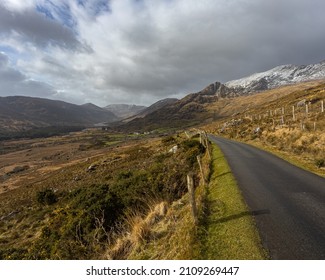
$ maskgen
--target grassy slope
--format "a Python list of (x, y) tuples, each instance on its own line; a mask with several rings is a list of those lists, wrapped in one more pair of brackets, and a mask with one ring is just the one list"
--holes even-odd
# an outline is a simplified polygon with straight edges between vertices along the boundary
[[(196, 188), (196, 199), (200, 215), (200, 219), (199, 226), (195, 226), (193, 220), (187, 194), (170, 206), (165, 217), (151, 227), (151, 238), (145, 242), (138, 244), (129, 255), (127, 259), (267, 259), (268, 257), (266, 252), (262, 246), (254, 221), (243, 199), (235, 181), (231, 173), (228, 165), (221, 152), (216, 146), (213, 146), (213, 150), (209, 185), (206, 187), (202, 184)], [(208, 170), (206, 168), (209, 163), (207, 155), (203, 159), (204, 174), (207, 174)]]
[(201, 259), (267, 259), (267, 255), (262, 246), (260, 240), (254, 221), (250, 212), (242, 197), (235, 180), (225, 159), (219, 148), (214, 146), (213, 150), (212, 173), (208, 190), (207, 201), (207, 214), (204, 225), (203, 233), (201, 237), (203, 245)]
[[(208, 194), (205, 185), (201, 183), (196, 189), (196, 198), (199, 209), (210, 209), (208, 217), (201, 212), (201, 223), (198, 227), (194, 225), (187, 193), (175, 201), (165, 202), (166, 210), (161, 212), (159, 205), (163, 202), (163, 197), (158, 197), (148, 205), (147, 210), (130, 217), (129, 223), (131, 227), (127, 232), (118, 232), (110, 237), (118, 240), (111, 240), (108, 245), (105, 237), (106, 229), (100, 233), (97, 228), (81, 236), (81, 230), (76, 236), (76, 229), (81, 228), (86, 218), (94, 217), (87, 215), (90, 206), (82, 205), (99, 194), (95, 201), (102, 202), (103, 187), (108, 185), (111, 191), (119, 189), (126, 184), (138, 190), (141, 186), (145, 173), (151, 170), (155, 174), (147, 174), (150, 182), (144, 182), (146, 186), (152, 188), (154, 183), (163, 183), (168, 188), (182, 188), (182, 182), (186, 175), (186, 165), (184, 160), (192, 155), (192, 149), (181, 148), (175, 155), (164, 153), (174, 144), (157, 139), (149, 144), (143, 142), (117, 148), (104, 155), (94, 158), (89, 162), (83, 162), (67, 167), (29, 188), (19, 188), (1, 195), (0, 218), (10, 213), (20, 205), (19, 212), (0, 221), (0, 258), (8, 259), (37, 258), (67, 258), (80, 259), (97, 258), (101, 259), (112, 258), (112, 250), (119, 243), (124, 243), (125, 252), (117, 254), (114, 258), (129, 259), (262, 259), (265, 255), (259, 245), (259, 240), (251, 218), (238, 190), (229, 174), (229, 169), (218, 151), (214, 150), (211, 180)], [(36, 192), (45, 188), (53, 188), (58, 190), (58, 202), (52, 205), (39, 205), (36, 201)], [(204, 174), (209, 174), (209, 158), (207, 154), (202, 159)], [(88, 173), (87, 168), (91, 163), (97, 166), (94, 171)], [(96, 221), (101, 222), (100, 211)], [(140, 156), (139, 149), (147, 152)], [(98, 240), (100, 235), (103, 235), (104, 240)], [(56, 233), (62, 235), (58, 240)], [(166, 176), (172, 172), (174, 176)], [(6, 197), (10, 199), (4, 204)], [(183, 139), (176, 139), (182, 143)], [(79, 180), (72, 180), (77, 176)]]
[(325, 177), (325, 170), (323, 167), (322, 169), (317, 167), (314, 162), (309, 159), (303, 158), (301, 156), (291, 153), (284, 151), (279, 150), (275, 147), (269, 146), (264, 145), (257, 141), (249, 141), (245, 143), (255, 146), (260, 149), (264, 150), (273, 154), (292, 164), (305, 170), (316, 174), (322, 177)]
[[(324, 115), (320, 110), (321, 102), (324, 98), (325, 86), (324, 82), (316, 81), (317, 82), (299, 84), (292, 86), (283, 87), (251, 96), (232, 99), (226, 102), (232, 102), (227, 108), (235, 112), (239, 112), (237, 107), (247, 105), (247, 108), (239, 114), (207, 125), (205, 129), (211, 133), (218, 134), (222, 136), (251, 144), (273, 153), (295, 165), (315, 173), (321, 176), (325, 177), (325, 166), (318, 166), (319, 162), (324, 161), (325, 120)], [(298, 107), (297, 103), (303, 99), (312, 101), (312, 105), (309, 106), (309, 112), (307, 117), (305, 107)], [(283, 118), (284, 124), (279, 123), (282, 116), (282, 108), (286, 109)], [(295, 105), (295, 114), (296, 120), (293, 120), (292, 109)], [(260, 134), (255, 133), (254, 130), (259, 127), (260, 129)], [(233, 120), (240, 121), (236, 124), (231, 124)], [(305, 128), (302, 131), (301, 124), (304, 123)], [(264, 98), (264, 103), (259, 102)], [(316, 129), (313, 128), (316, 123)]]
[[(146, 258), (170, 259), (191, 258), (189, 249), (176, 247), (183, 241), (192, 239), (193, 225), (186, 222), (191, 218), (186, 196), (186, 173), (197, 170), (196, 157), (201, 147), (198, 141), (176, 136), (163, 138), (145, 139), (141, 141), (128, 141), (119, 147), (108, 150), (103, 150), (103, 154), (79, 162), (50, 174), (36, 182), (21, 186), (0, 195), (0, 259), (103, 259), (107, 258), (126, 259), (131, 251), (139, 252), (138, 248), (152, 241), (153, 246), (158, 238), (165, 238), (161, 246), (166, 249), (166, 255), (162, 255), (159, 247), (154, 247), (152, 252), (141, 257)], [(109, 135), (102, 141), (98, 141), (97, 133), (94, 137), (98, 146), (106, 146), (108, 141), (117, 141), (116, 137)], [(56, 199), (50, 202), (39, 200), (39, 195), (45, 191), (49, 191)], [(126, 252), (111, 252), (123, 239)], [(180, 145), (178, 151), (174, 154), (167, 151), (176, 144)], [(165, 204), (167, 210), (160, 210), (161, 203)], [(169, 237), (177, 229), (180, 234)], [(95, 147), (89, 147), (89, 151), (95, 151)], [(165, 223), (157, 223), (163, 219)], [(89, 170), (90, 165), (94, 168)]]

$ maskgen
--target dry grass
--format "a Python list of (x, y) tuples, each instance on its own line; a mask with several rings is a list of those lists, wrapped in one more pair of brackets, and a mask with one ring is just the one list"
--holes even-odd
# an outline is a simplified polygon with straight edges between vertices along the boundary
[(155, 204), (149, 212), (144, 218), (139, 214), (131, 214), (127, 215), (126, 222), (128, 230), (124, 233), (118, 234), (123, 237), (118, 237), (115, 244), (107, 250), (106, 254), (108, 259), (127, 259), (131, 254), (140, 250), (141, 252), (141, 247), (146, 245), (146, 243), (151, 241), (151, 240), (157, 232), (155, 226), (158, 223), (166, 216), (168, 208), (167, 202), (160, 202), (162, 203)]
[[(321, 100), (325, 101), (325, 84), (318, 80), (317, 82), (305, 83), (264, 92), (250, 97), (243, 97), (232, 100), (233, 104), (229, 107), (234, 111), (239, 106), (247, 102), (252, 101), (249, 107), (234, 117), (225, 119), (211, 124), (206, 127), (209, 132), (219, 134), (231, 138), (252, 143), (281, 154), (286, 154), (288, 159), (294, 159), (295, 163), (323, 176), (325, 175), (325, 171), (319, 164), (325, 160), (325, 113), (321, 113)], [(306, 112), (306, 105), (298, 106), (298, 102), (306, 99), (308, 106), (308, 115)], [(277, 96), (276, 100), (270, 97)], [(251, 99), (256, 98), (255, 102)], [(293, 107), (295, 108), (293, 116)], [(259, 131), (255, 132), (258, 127)], [(259, 101), (262, 97), (263, 101)]]
[(318, 80), (314, 81), (308, 82), (292, 85), (284, 86), (279, 88), (266, 91), (248, 96), (243, 96), (235, 98), (229, 98), (221, 99), (214, 103), (207, 105), (207, 110), (212, 113), (219, 115), (217, 116), (225, 117), (234, 116), (248, 111), (257, 107), (259, 107), (272, 102), (276, 102), (280, 99), (298, 91), (302, 91), (322, 85), (324, 82), (324, 80)]
[[(144, 224), (150, 227), (150, 232), (145, 239), (135, 237), (136, 241), (126, 258), (131, 259), (179, 260), (200, 259), (202, 245), (198, 237), (198, 228), (195, 224), (192, 215), (189, 200), (189, 195), (185, 194), (182, 198), (174, 202), (168, 206), (166, 202), (157, 203), (152, 206), (151, 211), (143, 218), (136, 217), (137, 223), (134, 223), (134, 218), (128, 223), (132, 225), (131, 235), (124, 237), (131, 240), (133, 234), (142, 233)], [(201, 217), (204, 213), (204, 201), (206, 194), (206, 188), (204, 179), (208, 178), (210, 170), (210, 160), (206, 152), (202, 160), (202, 164), (205, 177), (200, 179), (200, 185), (195, 189), (196, 203)]]
[(165, 217), (155, 224), (151, 226), (152, 232), (150, 241), (134, 249), (128, 257), (128, 259), (141, 259), (162, 260), (193, 259), (193, 247), (196, 241), (195, 238), (196, 229), (191, 214), (191, 210), (188, 201), (188, 195), (186, 195), (180, 200), (173, 203), (168, 210)]

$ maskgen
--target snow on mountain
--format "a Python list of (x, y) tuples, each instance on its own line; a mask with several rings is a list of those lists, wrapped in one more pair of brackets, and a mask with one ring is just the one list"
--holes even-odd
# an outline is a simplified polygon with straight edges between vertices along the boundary
[(236, 91), (242, 91), (245, 93), (249, 92), (260, 91), (273, 88), (280, 86), (317, 79), (325, 79), (325, 60), (323, 62), (316, 64), (300, 66), (290, 65), (285, 65), (279, 66), (267, 71), (260, 73), (256, 73), (247, 77), (236, 80), (230, 81), (224, 84), (227, 88), (232, 89)]

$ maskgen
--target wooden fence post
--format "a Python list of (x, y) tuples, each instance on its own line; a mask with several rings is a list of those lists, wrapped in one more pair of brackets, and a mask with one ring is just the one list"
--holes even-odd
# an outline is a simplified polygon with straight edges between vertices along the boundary
[(201, 176), (205, 186), (207, 185), (207, 181), (204, 174), (201, 161), (201, 158), (198, 154), (197, 159), (199, 165)]
[(280, 122), (281, 120), (281, 125), (284, 125), (284, 116), (281, 116)]
[(204, 131), (205, 138), (206, 142), (206, 148), (208, 155), (209, 159), (211, 159), (211, 156), (209, 148), (209, 140), (206, 132)]
[(321, 111), (323, 114), (324, 110), (324, 101), (322, 99), (321, 104)]
[(198, 217), (196, 204), (195, 197), (194, 182), (193, 178), (193, 174), (191, 173), (190, 172), (187, 176), (187, 183), (189, 195), (189, 198), (191, 206), (192, 213), (195, 225), (198, 225)]

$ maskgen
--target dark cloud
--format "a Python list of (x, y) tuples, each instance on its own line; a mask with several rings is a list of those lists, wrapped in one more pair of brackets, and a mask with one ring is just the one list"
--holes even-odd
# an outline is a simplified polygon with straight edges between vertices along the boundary
[[(151, 0), (73, 1), (53, 0), (49, 1), (35, 0), (35, 10), (29, 9), (10, 11), (3, 7), (0, 11), (0, 37), (12, 39), (7, 42), (13, 49), (16, 41), (18, 51), (15, 58), (9, 57), (13, 61), (18, 60), (19, 72), (13, 69), (6, 68), (8, 80), (19, 79), (26, 81), (27, 77), (42, 78), (41, 89), (46, 83), (53, 85), (59, 97), (79, 103), (94, 102), (103, 106), (107, 103), (125, 102), (149, 104), (169, 96), (183, 96), (188, 93), (197, 91), (215, 81), (225, 82), (269, 69), (282, 64), (310, 64), (319, 62), (325, 59), (324, 47), (325, 43), (324, 29), (325, 21), (323, 14), (325, 4), (324, 0), (275, 0), (271, 1), (249, 0), (232, 0), (226, 1), (204, 0), (200, 1), (180, 0)], [(94, 52), (69, 51), (81, 48), (81, 42), (86, 42)], [(36, 50), (24, 48), (24, 41), (33, 43)], [(7, 65), (8, 61), (0, 55), (0, 65)], [(43, 87), (51, 98), (51, 89)], [(50, 48), (54, 45), (62, 48)]]
[(28, 79), (28, 77), (19, 71), (11, 67), (8, 62), (9, 62), (8, 57), (4, 53), (0, 53), (0, 96), (20, 95), (31, 96), (46, 97), (50, 97), (55, 94), (55, 90), (50, 85), (41, 82)]
[(15, 33), (22, 37), (27, 42), (31, 42), (36, 45), (43, 47), (50, 45), (56, 45), (64, 48), (71, 49), (79, 48), (83, 45), (78, 41), (76, 34), (70, 29), (61, 25), (57, 22), (39, 13), (32, 9), (26, 9), (22, 11), (15, 10), (11, 11), (4, 6), (0, 4), (0, 34), (3, 36)]
[[(325, 18), (322, 14), (325, 4), (321, 1), (317, 0), (311, 5), (310, 1), (229, 1), (222, 3), (215, 1), (203, 1), (202, 4), (191, 1), (178, 1), (184, 4), (171, 3), (167, 6), (150, 7), (142, 11), (136, 10), (131, 20), (126, 18), (116, 33), (118, 39), (110, 42), (126, 50), (121, 57), (114, 57), (114, 62), (107, 66), (106, 87), (113, 86), (131, 95), (147, 94), (156, 97), (165, 97), (171, 94), (184, 94), (198, 90), (216, 80), (224, 82), (245, 76), (255, 72), (264, 71), (281, 64), (305, 64), (316, 63), (324, 59), (325, 36), (322, 36), (325, 23)], [(118, 7), (113, 6), (113, 14), (118, 12)]]
[(4, 87), (3, 85), (6, 84), (10, 84), (14, 85), (15, 83), (23, 81), (26, 77), (20, 72), (14, 69), (9, 66), (9, 60), (8, 56), (3, 53), (0, 52), (0, 83), (2, 90), (0, 88), (0, 91), (2, 91)]
[(7, 56), (4, 54), (0, 52), (0, 67), (2, 67), (8, 65), (9, 60)]

